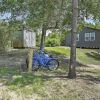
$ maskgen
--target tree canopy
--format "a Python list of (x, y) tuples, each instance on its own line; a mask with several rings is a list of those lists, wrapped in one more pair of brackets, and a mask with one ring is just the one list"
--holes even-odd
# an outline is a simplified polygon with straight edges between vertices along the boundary
[[(60, 28), (64, 26), (71, 27), (71, 14), (72, 16), (71, 1), (69, 0), (1, 0), (0, 5), (0, 10), (1, 14), (8, 13), (12, 14), (11, 15), (8, 19), (11, 24), (12, 25), (20, 27), (24, 25), (22, 24), (26, 24), (28, 27), (35, 28), (41, 28), (44, 23), (47, 28)], [(91, 0), (91, 3), (90, 0), (79, 0), (79, 17), (78, 15), (79, 21), (80, 23), (84, 22), (84, 18), (91, 18), (96, 21), (96, 20), (100, 20), (100, 0)]]

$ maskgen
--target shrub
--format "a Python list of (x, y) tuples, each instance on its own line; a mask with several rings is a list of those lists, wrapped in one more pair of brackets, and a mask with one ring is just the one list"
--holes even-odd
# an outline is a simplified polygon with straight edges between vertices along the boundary
[(60, 46), (60, 40), (56, 38), (49, 38), (48, 40), (47, 38), (46, 45), (47, 47), (51, 47)]

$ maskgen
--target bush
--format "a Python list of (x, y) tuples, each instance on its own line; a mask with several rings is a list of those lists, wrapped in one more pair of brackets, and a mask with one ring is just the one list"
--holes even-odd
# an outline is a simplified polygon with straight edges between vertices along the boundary
[(45, 45), (48, 47), (51, 47), (60, 46), (60, 34), (56, 33), (51, 33), (51, 35), (50, 33), (46, 39)]
[(46, 45), (47, 47), (51, 47), (60, 46), (60, 40), (56, 38), (49, 38), (48, 40), (47, 38)]

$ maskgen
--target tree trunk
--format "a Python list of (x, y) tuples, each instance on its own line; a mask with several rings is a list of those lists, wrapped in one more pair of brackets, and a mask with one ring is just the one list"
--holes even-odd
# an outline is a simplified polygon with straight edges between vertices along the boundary
[(33, 56), (33, 49), (31, 48), (29, 48), (28, 53), (28, 72), (31, 73), (32, 71), (32, 64), (33, 58), (32, 60)]
[(68, 77), (71, 78), (76, 78), (76, 37), (77, 29), (77, 25), (78, 11), (78, 0), (72, 0), (72, 13), (73, 11), (72, 20), (72, 27), (71, 40), (71, 47), (70, 60), (69, 70)]
[(40, 46), (40, 50), (43, 51), (44, 51), (45, 43), (46, 30), (46, 28), (44, 26), (42, 29), (42, 33)]

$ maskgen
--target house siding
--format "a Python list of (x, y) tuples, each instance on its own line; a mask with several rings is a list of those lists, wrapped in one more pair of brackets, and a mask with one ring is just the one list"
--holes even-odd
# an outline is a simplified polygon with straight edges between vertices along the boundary
[[(100, 30), (96, 29), (88, 28), (84, 28), (79, 34), (79, 41), (77, 41), (77, 47), (79, 47), (84, 48), (82, 47), (87, 48), (100, 48)], [(93, 33), (91, 32), (95, 32), (95, 40), (93, 41), (85, 41), (85, 33)], [(66, 44), (67, 46), (71, 46), (71, 35), (69, 34), (66, 39)]]

